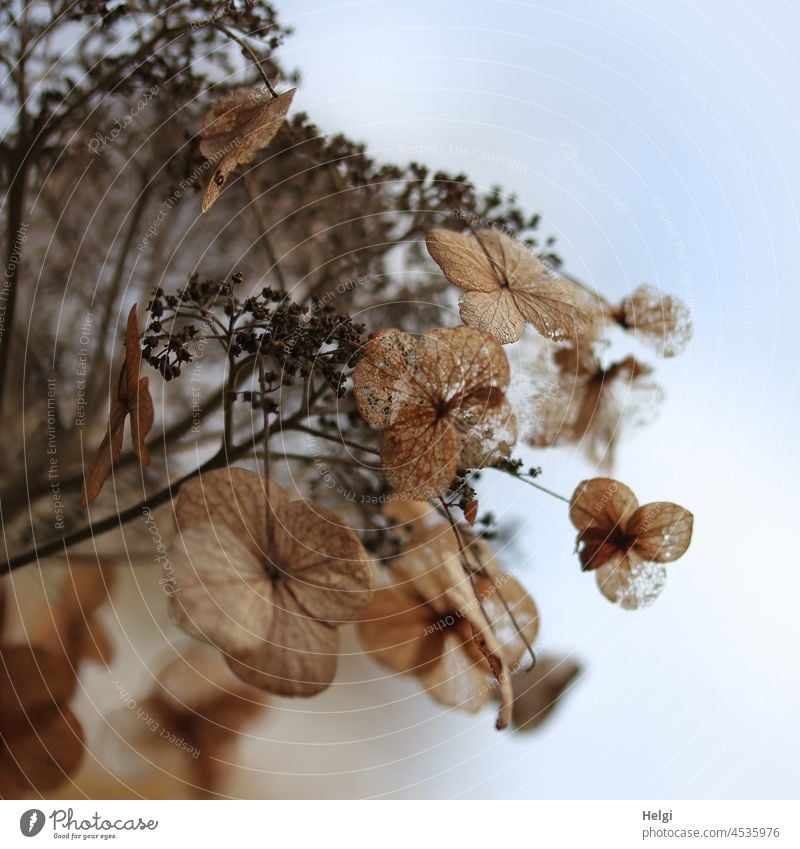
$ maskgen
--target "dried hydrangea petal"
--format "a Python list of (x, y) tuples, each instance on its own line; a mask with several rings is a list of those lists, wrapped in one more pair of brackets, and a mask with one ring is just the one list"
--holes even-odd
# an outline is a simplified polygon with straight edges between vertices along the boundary
[(216, 168), (205, 191), (202, 202), (202, 211), (207, 212), (218, 198), (229, 176), (238, 166), (250, 163), (255, 157), (258, 151), (268, 146), (283, 124), (295, 93), (295, 88), (273, 98), (265, 89), (240, 89), (212, 105), (205, 119), (201, 143), (201, 151), (207, 158), (216, 160)]
[(370, 602), (372, 563), (357, 538), (335, 513), (303, 501), (295, 501), (282, 506), (275, 516), (281, 531), (276, 536), (276, 561), (279, 568), (282, 563), (290, 564), (290, 570), (285, 573), (285, 579), (300, 608), (311, 617), (331, 623), (357, 620)]
[(646, 607), (653, 603), (662, 590), (666, 580), (666, 570), (662, 564), (650, 562), (642, 559), (633, 552), (626, 554), (620, 553), (595, 571), (597, 585), (605, 597), (627, 610), (632, 610)]
[[(546, 338), (557, 340), (575, 339), (591, 330), (592, 318), (579, 307), (574, 286), (551, 277), (538, 258), (519, 242), (494, 229), (484, 229), (467, 236), (436, 229), (428, 233), (427, 242), (429, 251), (447, 279), (464, 290), (466, 294), (461, 302), (461, 317), (464, 322), (490, 334), (504, 344), (517, 341), (521, 336), (525, 321), (529, 322)], [(580, 301), (586, 303), (586, 297), (581, 294)]]
[(516, 672), (512, 677), (514, 700), (512, 715), (512, 724), (517, 731), (530, 731), (539, 727), (552, 713), (565, 693), (572, 685), (580, 674), (581, 670), (580, 666), (569, 658), (538, 657), (533, 670)]
[(575, 528), (582, 532), (591, 529), (611, 531), (617, 528), (623, 528), (627, 521), (638, 507), (638, 502), (634, 494), (624, 483), (608, 478), (597, 478), (580, 482), (572, 497), (570, 507), (570, 518)]
[(432, 421), (422, 412), (406, 408), (406, 412), (385, 432), (381, 454), (382, 462), (387, 479), (399, 498), (426, 499), (437, 496), (447, 488), (455, 475), (460, 447), (460, 443), (455, 429), (449, 420)]
[(636, 538), (636, 549), (645, 559), (657, 562), (671, 562), (682, 556), (690, 545), (693, 526), (693, 517), (691, 513), (678, 505), (668, 502), (656, 502), (640, 506), (627, 523), (627, 533)]
[(693, 331), (690, 311), (682, 301), (674, 296), (665, 294), (652, 285), (644, 284), (623, 300), (619, 310), (624, 326), (635, 330), (642, 340), (653, 347), (661, 356), (671, 357), (680, 353), (690, 341)]
[(504, 288), (498, 292), (469, 291), (464, 293), (459, 302), (460, 316), (464, 324), (490, 334), (502, 344), (513, 343), (520, 339), (524, 330), (526, 320), (520, 311), (510, 290)]

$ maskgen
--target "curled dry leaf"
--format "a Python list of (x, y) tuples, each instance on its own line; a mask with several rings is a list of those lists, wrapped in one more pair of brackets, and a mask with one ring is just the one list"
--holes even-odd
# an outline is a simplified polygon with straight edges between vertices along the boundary
[(29, 633), (30, 642), (55, 654), (63, 653), (71, 666), (75, 667), (83, 658), (106, 664), (111, 662), (113, 654), (111, 639), (102, 623), (96, 615), (98, 608), (107, 600), (114, 578), (113, 567), (104, 564), (93, 563), (71, 563), (64, 573), (57, 595), (39, 615), (38, 619)]
[(292, 89), (274, 98), (266, 88), (241, 88), (212, 103), (205, 117), (201, 138), (200, 150), (203, 155), (216, 163), (216, 167), (204, 194), (202, 202), (202, 211), (207, 212), (218, 198), (230, 175), (237, 167), (250, 163), (259, 151), (267, 147), (282, 126), (292, 102), (296, 89)]
[(308, 697), (326, 688), (333, 679), (337, 663), (338, 625), (358, 619), (371, 601), (372, 564), (352, 530), (335, 514), (304, 501), (291, 501), (285, 490), (270, 482), (268, 500), (260, 476), (244, 469), (228, 468), (209, 472), (184, 484), (175, 505), (180, 535), (172, 548), (165, 578), (173, 588), (169, 604), (174, 618), (187, 633), (220, 649), (232, 670), (246, 682), (278, 694)]
[(480, 468), (508, 455), (516, 440), (516, 417), (504, 394), (510, 378), (508, 361), (500, 345), (492, 338), (472, 328), (462, 326), (454, 329), (438, 329), (420, 337), (394, 330), (383, 331), (371, 339), (364, 348), (353, 375), (356, 402), (363, 417), (372, 425), (384, 429), (382, 461), (388, 481), (400, 498), (425, 499), (440, 495), (450, 484), (458, 468)]
[(512, 724), (517, 731), (529, 731), (538, 728), (552, 713), (557, 706), (561, 698), (580, 674), (581, 670), (580, 666), (568, 658), (560, 658), (539, 656), (533, 669), (515, 672), (512, 676), (512, 685), (514, 696), (512, 715)]
[[(476, 571), (470, 575), (465, 571), (457, 542), (450, 525), (440, 524), (421, 535), (416, 535), (393, 565), (394, 583), (376, 590), (372, 605), (358, 628), (362, 645), (379, 661), (396, 672), (415, 676), (438, 703), (472, 712), (477, 711), (493, 697), (492, 678), (497, 679), (501, 689), (510, 687), (509, 668), (519, 661), (526, 649), (525, 640), (531, 645), (536, 638), (539, 622), (536, 606), (524, 589), (513, 577), (500, 571), (487, 545), (481, 540), (472, 538), (466, 546), (466, 555)], [(497, 727), (505, 727), (508, 717), (502, 714)], [(511, 609), (514, 619), (508, 613), (505, 604)]]
[(82, 730), (77, 719), (66, 705), (74, 692), (76, 681), (74, 673), (64, 658), (26, 645), (0, 648), (0, 795), (4, 798), (18, 798), (20, 794), (48, 790), (62, 783), (79, 765), (84, 747)]
[(681, 300), (674, 296), (663, 293), (654, 286), (643, 284), (623, 300), (616, 314), (617, 319), (624, 328), (633, 330), (642, 341), (654, 348), (659, 355), (665, 357), (672, 357), (683, 351), (691, 338), (693, 329), (689, 309)]
[(570, 518), (577, 529), (580, 561), (585, 571), (595, 571), (598, 586), (605, 597), (627, 609), (645, 607), (653, 602), (663, 587), (666, 577), (664, 563), (674, 561), (683, 555), (691, 542), (693, 515), (678, 505), (667, 502), (656, 502), (640, 506), (632, 491), (622, 483), (608, 478), (598, 478), (582, 482), (571, 499)]
[(606, 468), (613, 466), (616, 443), (626, 429), (642, 426), (650, 421), (662, 397), (661, 388), (650, 379), (653, 369), (630, 356), (604, 368), (588, 346), (558, 348), (551, 357), (553, 370), (533, 398), (533, 413), (527, 441), (536, 448), (570, 444), (581, 445), (592, 462)]
[(464, 323), (490, 334), (503, 344), (514, 342), (520, 338), (526, 323), (530, 323), (545, 338), (560, 341), (584, 336), (591, 330), (592, 318), (579, 305), (586, 302), (583, 295), (577, 296), (575, 284), (551, 276), (536, 256), (521, 243), (494, 229), (483, 229), (472, 235), (465, 235), (442, 229), (434, 229), (428, 233), (426, 242), (429, 252), (449, 281), (465, 291), (460, 304), (461, 316)]
[(112, 394), (108, 430), (86, 474), (82, 497), (84, 506), (97, 497), (121, 454), (126, 419), (130, 416), (132, 448), (143, 466), (149, 466), (150, 458), (145, 441), (154, 421), (154, 412), (148, 377), (140, 377), (141, 354), (136, 304), (129, 311), (126, 334), (126, 353), (117, 384)]

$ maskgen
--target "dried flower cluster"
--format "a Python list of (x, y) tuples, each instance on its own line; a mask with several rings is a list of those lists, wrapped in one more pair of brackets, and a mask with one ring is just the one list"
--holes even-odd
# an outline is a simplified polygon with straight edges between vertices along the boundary
[[(32, 125), (42, 141), (22, 179), (51, 170), (55, 182), (41, 188), (45, 241), (61, 244), (53, 280), (69, 275), (105, 281), (106, 249), (75, 272), (71, 207), (74, 174), (88, 173), (71, 139), (93, 125), (96, 91), (124, 99), (140, 81), (175, 86), (115, 154), (141, 176), (127, 233), (93, 340), (94, 372), (112, 386), (107, 423), (95, 411), (108, 388), (94, 383), (83, 413), (100, 444), (85, 472), (63, 482), (68, 528), (59, 538), (33, 534), (39, 547), (10, 559), (6, 572), (54, 553), (66, 562), (63, 577), (39, 621), (25, 623), (31, 646), (0, 643), (0, 795), (49, 790), (76, 770), (84, 745), (80, 725), (68, 706), (84, 661), (111, 664), (113, 643), (101, 621), (113, 566), (68, 564), (64, 551), (164, 509), (164, 540), (157, 536), (171, 619), (196, 642), (163, 667), (139, 706), (175, 743), (167, 754), (182, 761), (194, 796), (219, 794), (226, 746), (266, 705), (265, 695), (311, 698), (332, 685), (340, 661), (340, 629), (354, 624), (363, 650), (390, 672), (413, 677), (439, 706), (473, 712), (497, 702), (497, 728), (536, 729), (580, 676), (574, 659), (534, 655), (541, 615), (519, 572), (502, 549), (507, 531), (479, 507), (482, 475), (499, 474), (544, 492), (538, 460), (513, 455), (519, 439), (529, 447), (580, 446), (596, 465), (609, 467), (624, 429), (643, 422), (660, 395), (651, 367), (634, 354), (610, 358), (611, 337), (638, 340), (665, 358), (679, 354), (692, 336), (688, 309), (675, 297), (643, 284), (617, 304), (564, 273), (551, 239), (538, 239), (539, 222), (497, 189), (482, 193), (459, 174), (376, 162), (359, 143), (321, 131), (304, 114), (289, 115), (295, 88), (278, 94), (270, 81), (280, 70), (270, 56), (282, 36), (271, 9), (199, 1), (137, 33), (133, 51), (115, 51), (98, 63), (72, 62), (90, 82), (44, 88), (42, 113)], [(684, 555), (691, 541), (693, 515), (670, 501), (639, 505), (629, 488), (609, 477), (580, 483), (568, 504), (582, 570), (593, 571), (602, 595), (625, 609), (646, 607), (662, 591), (666, 564)], [(218, 39), (241, 47), (259, 84), (234, 87), (207, 101), (209, 78), (192, 69)], [(142, 333), (136, 304), (128, 311), (122, 365), (115, 379), (102, 365), (120, 354), (110, 329), (130, 283), (150, 296)], [(155, 737), (124, 710), (120, 736), (146, 760), (159, 758)], [(140, 21), (141, 10), (82, 3), (105, 28)], [(45, 462), (23, 483), (31, 499), (53, 500)], [(92, 522), (83, 507), (97, 499), (113, 471), (111, 515)], [(59, 423), (58, 445), (83, 445), (84, 431)], [(19, 487), (2, 493), (14, 534)], [(156, 419), (149, 381), (158, 383), (159, 435), (147, 441)], [(147, 232), (135, 263), (127, 253), (139, 227)], [(112, 211), (128, 223), (130, 200), (114, 198)], [(535, 387), (520, 404), (511, 390), (524, 380)], [(25, 125), (8, 145), (31, 142)], [(30, 535), (20, 531), (11, 543), (22, 548)], [(72, 359), (59, 373), (75, 378)], [(124, 450), (128, 419), (132, 446)], [(154, 372), (140, 376), (142, 359)]]

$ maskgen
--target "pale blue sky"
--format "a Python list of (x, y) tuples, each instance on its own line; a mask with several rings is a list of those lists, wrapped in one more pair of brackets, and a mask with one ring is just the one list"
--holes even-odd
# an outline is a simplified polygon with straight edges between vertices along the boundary
[[(667, 588), (653, 608), (635, 615), (611, 607), (578, 569), (563, 505), (493, 478), (485, 480), (483, 500), (524, 524), (513, 561), (543, 610), (542, 648), (575, 652), (589, 668), (556, 720), (535, 737), (512, 739), (493, 733), (488, 714), (472, 718), (440, 713), (407, 680), (388, 683), (380, 695), (405, 701), (375, 709), (375, 688), (359, 685), (335, 687), (320, 699), (273, 715), (253, 761), (275, 795), (351, 795), (676, 798), (797, 797), (800, 788), (797, 673), (799, 570), (794, 541), (800, 377), (796, 323), (800, 298), (797, 276), (800, 99), (800, 12), (784, 2), (523, 2), (367, 2), (331, 5), (296, 0), (282, 5), (284, 18), (298, 30), (283, 49), (283, 61), (305, 73), (295, 104), (311, 112), (324, 129), (362, 138), (377, 156), (400, 161), (422, 145), (414, 159), (468, 173), (479, 185), (502, 184), (544, 215), (545, 227), (557, 235), (567, 268), (616, 298), (645, 280), (689, 300), (694, 310), (696, 334), (688, 353), (658, 368), (668, 395), (661, 418), (622, 449), (617, 472), (644, 500), (675, 500), (696, 512), (695, 540), (687, 556), (670, 568)], [(591, 471), (577, 453), (542, 456), (547, 485), (566, 493)], [(292, 711), (360, 710), (325, 722), (297, 725)], [(342, 682), (382, 673), (364, 660), (343, 664)]]

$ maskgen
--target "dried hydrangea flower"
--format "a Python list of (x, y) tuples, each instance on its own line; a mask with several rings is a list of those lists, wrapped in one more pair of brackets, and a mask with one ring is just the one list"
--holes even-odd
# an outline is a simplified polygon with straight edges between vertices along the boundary
[(654, 286), (643, 284), (623, 300), (615, 314), (617, 320), (624, 329), (633, 330), (642, 341), (655, 349), (658, 354), (664, 357), (671, 357), (680, 353), (690, 341), (693, 329), (689, 309), (681, 300), (674, 296), (663, 293)]
[(219, 196), (230, 174), (238, 167), (252, 162), (258, 152), (267, 147), (282, 126), (292, 102), (296, 89), (292, 89), (274, 98), (266, 88), (240, 88), (213, 102), (206, 114), (201, 136), (200, 151), (206, 158), (216, 161), (216, 167), (202, 199), (202, 211), (207, 212)]
[[(471, 576), (465, 572), (457, 543), (450, 525), (441, 524), (424, 534), (416, 535), (393, 565), (394, 582), (376, 589), (372, 605), (358, 628), (362, 644), (377, 660), (396, 672), (415, 676), (438, 703), (472, 712), (477, 711), (494, 696), (493, 677), (510, 688), (508, 669), (519, 661), (526, 649), (536, 638), (539, 622), (536, 606), (522, 586), (511, 576), (500, 571), (488, 547), (482, 540), (472, 539), (466, 549), (471, 562), (482, 569)], [(501, 667), (500, 674), (487, 657), (487, 650)], [(501, 716), (497, 727), (504, 727), (509, 717)], [(513, 621), (502, 601), (512, 610)]]
[(401, 498), (424, 499), (440, 495), (450, 484), (458, 468), (480, 468), (509, 453), (516, 440), (516, 417), (504, 394), (510, 379), (509, 365), (504, 352), (496, 340), (472, 328), (463, 326), (452, 329), (438, 329), (420, 337), (394, 330), (381, 331), (366, 344), (353, 374), (356, 402), (363, 417), (372, 425), (384, 429), (382, 461), (389, 484)]
[(610, 468), (613, 464), (616, 443), (625, 428), (645, 425), (663, 396), (660, 387), (650, 379), (653, 369), (630, 356), (605, 368), (588, 346), (558, 348), (551, 357), (555, 373), (540, 381), (540, 387), (533, 398), (533, 413), (527, 441), (536, 448), (579, 443), (593, 463)]
[(580, 483), (570, 502), (570, 519), (579, 532), (577, 539), (581, 564), (585, 571), (594, 571), (599, 588), (606, 597), (626, 609), (645, 607), (653, 602), (663, 587), (666, 578), (665, 563), (674, 561), (684, 554), (691, 541), (693, 517), (689, 511), (671, 502), (655, 502), (640, 506), (632, 491), (622, 483), (608, 478), (597, 478)]
[(136, 304), (129, 311), (126, 333), (126, 353), (117, 384), (112, 392), (111, 405), (107, 432), (86, 474), (81, 503), (86, 505), (97, 497), (121, 454), (126, 418), (130, 417), (132, 448), (143, 466), (149, 466), (150, 458), (145, 442), (154, 420), (153, 402), (149, 390), (149, 379), (145, 376), (140, 378), (141, 354)]
[(338, 625), (358, 619), (370, 603), (372, 565), (355, 534), (334, 513), (304, 501), (291, 501), (285, 491), (271, 482), (267, 501), (264, 484), (257, 474), (237, 467), (212, 471), (183, 485), (175, 506), (179, 532), (165, 565), (165, 580), (171, 585), (170, 608), (176, 622), (191, 635), (219, 648), (233, 671), (246, 682), (278, 694), (290, 696), (310, 696), (328, 687), (337, 666)]
[(491, 334), (503, 344), (515, 342), (521, 337), (525, 324), (530, 323), (544, 337), (554, 340), (575, 340), (587, 333), (591, 324), (591, 318), (580, 308), (574, 286), (551, 276), (536, 256), (521, 243), (494, 229), (483, 229), (474, 234), (465, 235), (442, 229), (434, 229), (428, 233), (426, 242), (430, 254), (449, 281), (465, 291), (460, 303), (461, 316), (464, 323)]
[(512, 676), (512, 684), (514, 695), (512, 714), (512, 726), (519, 731), (529, 731), (538, 728), (553, 712), (562, 696), (570, 687), (581, 672), (580, 666), (568, 658), (562, 658), (539, 656), (533, 669), (517, 671)]
[(48, 790), (61, 784), (79, 765), (84, 747), (82, 730), (78, 721), (66, 704), (73, 694), (76, 683), (75, 674), (63, 658), (38, 648), (26, 646), (7, 646), (0, 649), (0, 796), (4, 798), (18, 798), (20, 794)]
[(39, 615), (33, 627), (28, 632), (30, 642), (55, 654), (63, 652), (71, 666), (75, 667), (84, 658), (109, 665), (113, 656), (113, 647), (109, 636), (103, 624), (96, 615), (96, 611), (107, 599), (114, 576), (112, 566), (94, 562), (71, 563), (64, 573), (57, 595)]

